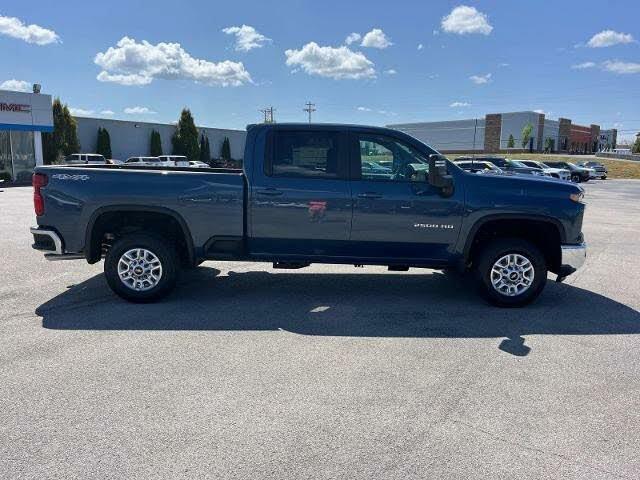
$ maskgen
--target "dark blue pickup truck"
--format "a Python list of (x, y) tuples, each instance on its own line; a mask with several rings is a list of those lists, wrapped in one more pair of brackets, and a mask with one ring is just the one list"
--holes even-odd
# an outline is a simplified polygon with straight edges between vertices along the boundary
[(480, 292), (492, 303), (501, 306), (523, 306), (537, 297), (544, 287), (549, 271), (562, 279), (583, 265), (586, 253), (582, 230), (584, 208), (582, 187), (548, 178), (475, 175), (463, 171), (430, 147), (401, 132), (382, 128), (347, 125), (272, 124), (248, 126), (243, 170), (172, 168), (114, 165), (37, 167), (33, 179), (37, 227), (32, 228), (34, 247), (51, 259), (84, 258), (91, 264), (103, 258), (106, 280), (115, 293), (132, 302), (151, 302), (167, 295), (176, 283), (180, 269), (193, 267), (207, 260), (239, 260), (272, 262), (275, 268), (302, 268), (314, 263), (384, 265), (397, 272), (413, 267), (470, 271), (476, 275)]

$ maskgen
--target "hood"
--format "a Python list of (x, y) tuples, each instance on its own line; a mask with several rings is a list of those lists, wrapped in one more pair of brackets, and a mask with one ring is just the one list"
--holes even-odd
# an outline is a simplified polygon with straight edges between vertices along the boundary
[(503, 190), (519, 190), (523, 189), (530, 193), (539, 190), (544, 191), (558, 190), (558, 192), (577, 193), (585, 190), (575, 184), (553, 177), (537, 175), (477, 175), (465, 172), (465, 176), (474, 178), (472, 182), (484, 188), (494, 188)]

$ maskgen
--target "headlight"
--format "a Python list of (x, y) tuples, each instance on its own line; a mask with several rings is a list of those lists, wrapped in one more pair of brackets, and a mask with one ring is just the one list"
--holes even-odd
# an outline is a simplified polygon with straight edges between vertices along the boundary
[(579, 193), (574, 193), (570, 194), (570, 199), (578, 203), (582, 203), (584, 199), (584, 192), (577, 192)]

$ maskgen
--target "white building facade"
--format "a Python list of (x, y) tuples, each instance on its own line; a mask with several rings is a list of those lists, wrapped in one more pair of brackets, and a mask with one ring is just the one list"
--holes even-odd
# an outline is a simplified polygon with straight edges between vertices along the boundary
[(34, 166), (43, 164), (42, 133), (53, 131), (52, 101), (50, 95), (0, 90), (0, 180), (21, 183), (29, 183)]

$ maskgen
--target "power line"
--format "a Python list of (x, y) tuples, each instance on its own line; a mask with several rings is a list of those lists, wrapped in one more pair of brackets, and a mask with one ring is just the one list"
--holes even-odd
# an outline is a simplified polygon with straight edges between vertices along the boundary
[(264, 115), (264, 123), (275, 123), (274, 117), (274, 113), (275, 109), (271, 106), (263, 109), (258, 110)]
[(314, 112), (318, 109), (315, 108), (315, 104), (314, 104), (309, 101), (305, 104), (306, 106), (307, 107), (303, 109), (303, 111), (308, 112), (308, 122), (311, 123), (312, 117), (312, 112)]

